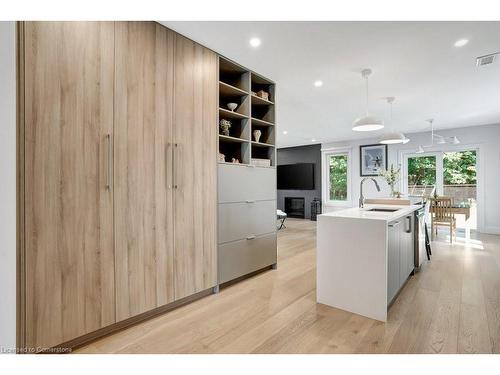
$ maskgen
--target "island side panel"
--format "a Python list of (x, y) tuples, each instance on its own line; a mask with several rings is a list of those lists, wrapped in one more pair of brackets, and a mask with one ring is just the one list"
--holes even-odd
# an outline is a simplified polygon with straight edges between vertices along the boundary
[(319, 215), (317, 226), (317, 302), (382, 321), (386, 321), (387, 317), (387, 221), (380, 220), (348, 218)]

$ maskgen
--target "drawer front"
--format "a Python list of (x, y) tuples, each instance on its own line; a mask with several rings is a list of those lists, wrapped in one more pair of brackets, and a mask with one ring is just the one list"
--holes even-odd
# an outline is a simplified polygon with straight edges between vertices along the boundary
[(277, 263), (277, 245), (276, 234), (274, 233), (247, 240), (247, 239), (219, 245), (219, 283), (223, 283), (271, 265)]
[(218, 211), (218, 216), (219, 220), (218, 227), (218, 241), (221, 243), (245, 239), (249, 236), (255, 235), (256, 236), (270, 233), (276, 231), (276, 200), (268, 201), (255, 201), (248, 203), (248, 202), (219, 204)]
[(218, 203), (240, 202), (244, 202), (248, 200), (275, 200), (277, 195), (276, 186), (276, 169), (270, 168), (249, 167), (238, 165), (219, 164), (218, 169)]

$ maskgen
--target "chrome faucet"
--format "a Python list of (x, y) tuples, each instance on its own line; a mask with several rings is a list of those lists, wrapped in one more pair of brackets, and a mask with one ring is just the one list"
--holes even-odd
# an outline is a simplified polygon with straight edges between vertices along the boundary
[(378, 183), (374, 178), (368, 177), (366, 177), (362, 179), (360, 183), (360, 191), (359, 204), (359, 208), (363, 208), (364, 206), (363, 186), (363, 183), (367, 180), (369, 179), (373, 181), (376, 187), (378, 192), (380, 192), (380, 188)]

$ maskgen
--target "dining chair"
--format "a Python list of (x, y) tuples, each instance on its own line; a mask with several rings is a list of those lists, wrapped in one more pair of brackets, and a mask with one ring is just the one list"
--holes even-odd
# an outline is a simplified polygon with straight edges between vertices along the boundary
[(444, 226), (449, 227), (450, 235), (450, 242), (453, 243), (453, 235), (456, 234), (456, 220), (453, 212), (452, 211), (452, 198), (448, 197), (440, 197), (436, 198), (430, 198), (432, 218), (431, 223), (431, 238), (432, 240), (434, 235), (437, 235), (437, 231), (439, 226)]

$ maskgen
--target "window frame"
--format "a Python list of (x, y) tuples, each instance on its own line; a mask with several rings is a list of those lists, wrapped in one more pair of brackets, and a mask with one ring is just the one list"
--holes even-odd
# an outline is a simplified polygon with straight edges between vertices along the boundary
[[(325, 206), (338, 207), (351, 207), (352, 205), (352, 147), (340, 147), (338, 148), (334, 148), (322, 149), (322, 179), (323, 203)], [(330, 200), (330, 180), (329, 160), (331, 156), (335, 156), (338, 155), (343, 155), (347, 156), (347, 200)]]

